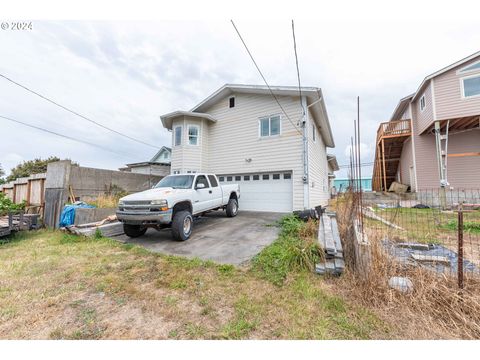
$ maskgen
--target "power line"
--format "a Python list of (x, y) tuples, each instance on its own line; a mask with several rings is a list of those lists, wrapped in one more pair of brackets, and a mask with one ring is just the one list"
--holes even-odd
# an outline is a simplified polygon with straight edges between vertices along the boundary
[(301, 107), (302, 107), (303, 113), (305, 116), (306, 111), (303, 104), (302, 99), (301, 81), (300, 78), (299, 67), (297, 51), (296, 44), (295, 30), (294, 25), (294, 20), (292, 20), (292, 30), (293, 38), (294, 50), (296, 65), (297, 74), (299, 91), (300, 99), (299, 97)]
[(123, 157), (126, 158), (133, 159), (131, 158), (125, 154), (123, 154), (97, 144), (93, 143), (66, 135), (62, 134), (43, 128), (23, 122), (12, 118), (0, 115), (0, 118), (16, 123), (32, 128), (51, 134), (71, 140), (77, 142), (81, 143), (107, 151)]
[(233, 20), (231, 20), (231, 22), (233, 26), (244, 46), (247, 52), (259, 73), (260, 74), (270, 93), (277, 103), (289, 121), (299, 134), (302, 135), (300, 131), (288, 115), (281, 104), (276, 96), (273, 92), (271, 88), (259, 67), (256, 62), (239, 31), (236, 26)]
[(122, 133), (114, 129), (108, 127), (79, 113), (56, 102), (21, 84), (13, 80), (2, 74), (0, 74), (0, 77), (2, 77), (8, 81), (18, 86), (51, 103), (77, 116), (98, 126), (102, 128), (115, 133), (131, 140), (156, 149), (159, 149), (159, 147), (148, 143), (130, 136)]

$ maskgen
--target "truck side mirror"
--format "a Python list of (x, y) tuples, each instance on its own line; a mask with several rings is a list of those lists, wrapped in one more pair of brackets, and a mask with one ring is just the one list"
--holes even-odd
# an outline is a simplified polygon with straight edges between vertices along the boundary
[(205, 188), (205, 184), (203, 183), (198, 183), (195, 188), (196, 189), (203, 189)]

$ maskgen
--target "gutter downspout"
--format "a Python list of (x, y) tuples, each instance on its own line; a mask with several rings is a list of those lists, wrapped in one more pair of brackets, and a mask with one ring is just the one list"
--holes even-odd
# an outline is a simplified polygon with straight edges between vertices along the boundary
[(303, 152), (303, 178), (302, 176), (303, 184), (303, 197), (304, 209), (309, 208), (309, 173), (308, 164), (309, 166), (308, 157), (308, 140), (307, 133), (308, 113), (308, 109), (305, 96), (302, 96), (301, 100), (303, 105), (302, 128)]

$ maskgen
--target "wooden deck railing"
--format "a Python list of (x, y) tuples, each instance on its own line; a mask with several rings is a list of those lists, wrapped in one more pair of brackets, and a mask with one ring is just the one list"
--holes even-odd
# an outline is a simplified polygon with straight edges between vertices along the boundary
[(408, 118), (407, 120), (400, 120), (381, 123), (378, 129), (377, 134), (377, 140), (380, 140), (381, 138), (388, 137), (402, 136), (411, 135), (411, 122)]

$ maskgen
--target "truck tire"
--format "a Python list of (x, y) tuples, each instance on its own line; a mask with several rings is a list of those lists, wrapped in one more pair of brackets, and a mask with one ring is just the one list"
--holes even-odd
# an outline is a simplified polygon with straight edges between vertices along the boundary
[(188, 240), (192, 232), (193, 226), (193, 217), (189, 211), (178, 211), (174, 216), (171, 227), (172, 235), (173, 239), (179, 241), (183, 241)]
[(234, 217), (237, 215), (238, 211), (238, 203), (236, 199), (231, 198), (228, 203), (226, 207), (226, 213), (227, 217)]
[(131, 238), (135, 238), (144, 235), (146, 232), (147, 228), (139, 225), (135, 225), (123, 224), (123, 228), (126, 235)]

